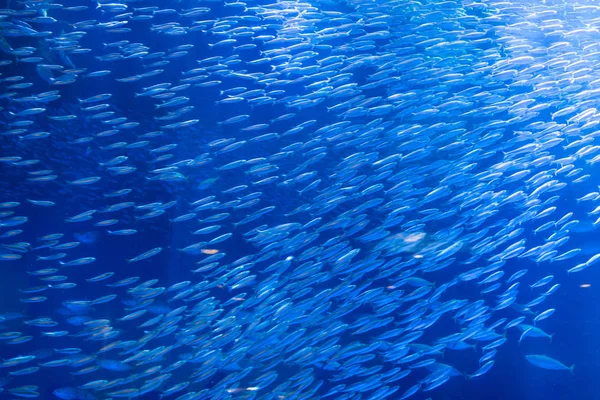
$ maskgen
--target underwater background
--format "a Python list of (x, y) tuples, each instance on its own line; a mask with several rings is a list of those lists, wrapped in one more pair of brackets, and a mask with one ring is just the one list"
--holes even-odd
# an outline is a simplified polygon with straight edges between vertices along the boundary
[(595, 379), (598, 368), (596, 265), (600, 258), (598, 160), (600, 8), (595, 2), (547, 1), (195, 1), (8, 1), (1, 11), (0, 118), (0, 398), (83, 399), (135, 398), (210, 399), (600, 399)]

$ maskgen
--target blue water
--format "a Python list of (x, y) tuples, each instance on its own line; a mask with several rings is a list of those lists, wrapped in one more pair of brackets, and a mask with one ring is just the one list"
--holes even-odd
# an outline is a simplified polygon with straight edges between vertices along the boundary
[[(26, 224), (1, 230), (23, 229), (23, 233), (2, 243), (31, 242), (20, 260), (1, 262), (0, 312), (7, 320), (0, 323), (0, 333), (16, 331), (33, 339), (21, 344), (0, 343), (0, 360), (35, 354), (36, 361), (13, 368), (0, 368), (0, 385), (6, 389), (37, 384), (40, 399), (50, 399), (57, 388), (79, 386), (94, 380), (112, 380), (138, 373), (155, 364), (165, 367), (199, 349), (177, 348), (164, 359), (118, 372), (105, 367), (85, 375), (73, 375), (73, 366), (44, 367), (33, 375), (11, 376), (7, 372), (58, 359), (55, 349), (77, 347), (89, 356), (115, 340), (139, 340), (145, 331), (137, 326), (150, 318), (188, 304), (160, 295), (143, 316), (133, 321), (119, 321), (134, 304), (125, 287), (109, 288), (104, 284), (134, 276), (141, 277), (133, 286), (155, 278), (161, 288), (189, 280), (194, 284), (207, 280), (209, 295), (229, 312), (234, 306), (221, 305), (244, 292), (249, 300), (271, 275), (263, 272), (267, 266), (290, 255), (297, 257), (308, 247), (251, 266), (250, 272), (259, 276), (256, 283), (233, 291), (213, 272), (191, 273), (208, 254), (181, 252), (185, 246), (231, 232), (232, 237), (209, 248), (224, 256), (221, 266), (261, 251), (243, 234), (260, 225), (275, 226), (288, 223), (307, 223), (317, 216), (309, 213), (290, 214), (335, 183), (331, 176), (343, 159), (357, 152), (378, 152), (379, 159), (396, 152), (382, 143), (344, 146), (315, 141), (317, 129), (343, 120), (327, 109), (339, 102), (332, 98), (312, 108), (292, 111), (281, 102), (253, 107), (246, 102), (218, 105), (222, 91), (240, 86), (255, 87), (254, 82), (235, 76), (213, 77), (223, 82), (213, 87), (191, 87), (181, 93), (195, 110), (173, 121), (156, 121), (165, 111), (155, 109), (156, 99), (134, 96), (146, 87), (168, 81), (176, 85), (183, 72), (200, 66), (197, 60), (233, 54), (230, 47), (213, 48), (209, 45), (225, 38), (204, 31), (171, 36), (150, 33), (149, 26), (175, 20), (170, 14), (147, 21), (128, 20), (129, 32), (111, 34), (99, 29), (89, 29), (77, 45), (93, 51), (69, 56), (75, 68), (91, 70), (111, 69), (110, 76), (86, 79), (81, 72), (73, 84), (53, 86), (36, 72), (36, 64), (19, 62), (5, 52), (3, 58), (14, 62), (1, 67), (2, 77), (22, 76), (34, 86), (19, 92), (19, 97), (59, 89), (60, 99), (43, 105), (45, 114), (31, 117), (36, 123), (30, 132), (49, 131), (50, 137), (30, 142), (8, 135), (0, 137), (1, 155), (41, 160), (36, 166), (20, 167), (0, 162), (2, 201), (20, 201), (15, 215), (28, 217)], [(513, 328), (506, 333), (507, 342), (499, 348), (492, 370), (471, 380), (456, 376), (435, 390), (414, 394), (413, 399), (593, 399), (599, 396), (596, 386), (599, 323), (594, 265), (580, 273), (569, 274), (565, 271), (599, 253), (600, 242), (594, 229), (591, 203), (575, 200), (598, 188), (593, 166), (577, 161), (592, 178), (545, 196), (560, 195), (552, 220), (572, 211), (583, 226), (570, 232), (569, 244), (561, 249), (582, 248), (582, 253), (575, 258), (551, 263), (515, 258), (506, 261), (504, 281), (518, 269), (530, 270), (521, 281), (519, 302), (524, 304), (543, 292), (527, 287), (544, 276), (554, 274), (553, 282), (561, 285), (535, 313), (554, 307), (557, 312), (539, 325), (553, 338), (529, 338), (517, 344), (521, 332)], [(160, 75), (129, 83), (114, 80), (149, 71), (138, 58), (103, 63), (95, 57), (112, 52), (101, 44), (125, 39), (145, 44), (154, 52), (168, 51), (178, 45), (194, 44), (186, 56), (172, 60)], [(101, 93), (112, 93), (109, 110), (141, 125), (82, 145), (71, 142), (111, 128), (86, 117), (79, 101)], [(297, 112), (293, 118), (275, 123), (261, 133), (284, 132), (308, 120), (318, 121), (310, 129), (272, 141), (249, 143), (230, 153), (218, 155), (207, 144), (222, 138), (250, 139), (255, 133), (241, 131), (239, 127), (265, 123), (288, 112)], [(250, 186), (242, 193), (262, 192), (259, 203), (251, 208), (201, 211), (190, 221), (174, 223), (169, 220), (190, 212), (194, 201), (211, 195), (223, 203), (241, 196), (221, 192), (239, 184)], [(275, 184), (254, 185), (261, 177), (248, 173), (249, 167), (220, 171), (216, 168), (236, 160), (267, 157), (299, 141), (303, 149), (275, 162), (280, 178)], [(307, 369), (322, 386), (308, 398), (318, 399), (336, 386), (335, 373), (320, 362), (305, 366), (284, 361), (275, 367), (279, 380), (257, 395), (269, 399), (271, 389)], [(61, 242), (81, 241), (61, 262), (92, 256), (97, 260), (87, 265), (62, 267), (55, 261), (35, 260), (58, 251), (30, 249), (42, 244), (38, 237), (57, 232), (65, 234)], [(292, 186), (280, 183), (309, 157), (301, 153), (320, 146), (327, 147), (326, 156), (302, 172), (314, 171), (324, 180), (317, 190), (299, 194), (313, 179)], [(223, 377), (251, 366), (256, 368), (238, 387), (245, 387), (262, 372), (248, 355), (236, 364), (226, 362), (209, 378), (170, 396), (174, 399), (187, 392), (213, 389)], [(72, 31), (74, 22), (97, 19), (105, 22), (110, 19), (88, 3), (89, 10), (74, 13), (50, 9), (47, 13), (59, 21), (47, 27), (53, 36)], [(472, 268), (487, 265), (482, 261), (464, 265), (472, 249), (465, 245), (452, 264), (440, 271), (416, 275), (441, 285)], [(446, 351), (436, 359), (468, 375), (479, 369), (480, 343), (473, 349)], [(156, 5), (181, 10), (202, 6), (211, 7), (210, 13), (197, 19), (222, 19), (233, 14), (222, 2), (186, 2), (134, 2), (128, 8)], [(151, 170), (203, 155), (213, 160), (202, 165), (180, 169), (187, 179), (170, 183), (153, 181)], [(3, 38), (13, 49), (32, 45), (48, 65), (66, 62), (43, 39), (5, 34)], [(64, 290), (51, 289), (26, 295), (21, 290), (45, 284), (30, 272), (44, 268), (55, 268), (77, 287)], [(108, 319), (119, 332), (116, 338), (94, 341), (75, 335), (84, 329), (83, 321)], [(126, 201), (140, 205), (176, 201), (161, 217), (140, 219), (148, 210), (127, 209), (113, 213), (101, 213), (109, 205)], [(460, 329), (450, 315), (445, 315), (432, 327), (426, 329), (419, 343), (429, 344)], [(539, 369), (525, 361), (524, 354), (546, 354), (574, 368), (574, 373)], [(494, 299), (494, 294), (484, 297), (474, 282), (449, 287), (443, 299)], [(487, 149), (494, 153), (479, 160), (475, 173), (486, 171), (504, 159), (510, 132), (502, 140)], [(368, 345), (391, 327), (385, 327), (363, 334), (344, 333), (335, 337), (341, 349), (358, 340)], [(112, 175), (98, 164), (120, 155), (129, 157), (125, 165), (138, 167), (134, 174)], [(188, 364), (175, 371), (168, 383), (140, 398), (157, 399), (163, 389), (188, 380), (195, 366)], [(271, 73), (271, 66), (246, 64), (261, 57), (260, 48), (239, 52), (245, 73)], [(64, 301), (89, 301), (114, 293), (118, 298), (79, 313), (65, 309)], [(435, 153), (417, 163), (425, 172), (423, 187), (434, 188), (441, 179), (426, 167), (447, 159)], [(401, 123), (428, 124), (463, 121), (461, 115), (423, 119), (381, 117), (392, 122), (388, 130)], [(501, 208), (499, 213), (473, 232), (489, 227), (496, 231), (524, 210)], [(167, 124), (191, 119), (200, 119), (194, 126), (166, 131), (164, 135), (145, 140), (137, 137)], [(390, 198), (377, 193), (352, 200), (322, 216), (325, 222), (376, 197)], [(523, 225), (527, 249), (543, 244), (549, 233), (535, 235), (533, 230), (547, 220)], [(4, 126), (15, 120), (8, 113), (39, 105), (1, 99)], [(401, 388), (385, 398), (396, 399), (427, 374), (416, 370), (409, 377), (394, 383)], [(110, 230), (136, 229), (135, 236), (115, 236), (93, 223), (110, 218), (120, 219)], [(349, 324), (374, 313), (371, 303), (362, 305), (340, 319)], [(339, 276), (312, 284), (314, 290), (304, 300), (345, 281), (349, 276)], [(120, 141), (130, 142), (149, 140), (151, 144), (140, 149), (102, 150), (103, 146)], [(534, 119), (511, 125), (510, 131), (526, 130), (533, 121), (551, 121), (554, 108), (541, 111)], [(360, 235), (384, 222), (386, 215), (380, 207), (365, 211), (369, 225)], [(32, 182), (27, 171), (51, 169), (60, 177), (50, 182)], [(86, 390), (75, 398), (108, 398), (107, 391), (141, 387), (141, 381), (105, 391)], [(376, 69), (369, 65), (353, 70), (352, 83), (367, 84)], [(155, 163), (149, 150), (176, 143), (170, 160)], [(233, 226), (252, 211), (275, 205), (275, 210), (248, 224)], [(378, 253), (373, 249), (380, 241), (365, 243), (354, 240), (351, 247), (360, 250), (360, 260)], [(348, 15), (355, 12), (351, 4), (322, 3), (314, 6)], [(449, 228), (459, 217), (425, 223), (428, 234)], [(285, 96), (307, 96), (306, 81), (285, 85)], [(25, 325), (24, 321), (48, 316), (60, 324), (50, 329)], [(244, 325), (262, 315), (260, 307), (236, 310)], [(429, 83), (405, 82), (393, 90), (398, 92), (423, 91)], [(66, 219), (91, 209), (98, 210), (91, 221), (68, 223)], [(362, 366), (392, 369), (381, 352)], [(125, 261), (156, 247), (162, 249), (156, 256), (132, 264)], [(192, 231), (215, 223), (223, 226), (212, 235), (191, 235)], [(389, 96), (390, 84), (364, 91), (367, 97)], [(494, 313), (489, 323), (505, 316), (509, 321), (521, 314), (511, 308)], [(67, 182), (99, 175), (103, 180), (91, 185), (73, 186)], [(241, 125), (219, 125), (225, 119), (244, 114), (251, 117)], [(206, 223), (196, 221), (217, 213), (231, 213), (225, 221)], [(154, 339), (147, 348), (174, 345), (174, 336)], [(322, 245), (340, 232), (326, 230), (310, 245)], [(351, 282), (358, 287), (373, 281), (378, 269)], [(85, 365), (93, 365), (103, 359), (125, 359), (112, 350)], [(43, 115), (78, 115), (72, 122), (53, 121)], [(574, 152), (556, 146), (549, 151), (557, 160)], [(447, 209), (446, 198), (424, 205), (423, 209)], [(113, 278), (93, 283), (85, 280), (106, 272), (116, 272)], [(134, 189), (125, 197), (107, 198), (105, 194), (124, 188)], [(54, 201), (54, 207), (41, 207), (30, 204), (26, 199)], [(466, 82), (447, 90), (450, 96), (478, 82)], [(499, 45), (493, 33), (487, 33), (490, 43), (480, 46), (482, 51)], [(209, 345), (216, 334), (206, 330), (196, 334)], [(24, 297), (47, 296), (42, 303), (23, 303)], [(41, 331), (69, 331), (63, 337), (46, 337)], [(485, 118), (466, 120), (467, 129), (475, 129)], [(335, 48), (349, 42), (345, 36), (328, 42)], [(345, 381), (348, 385), (366, 379), (358, 373)], [(345, 300), (337, 298), (328, 311), (345, 306)], [(353, 123), (366, 124), (374, 117), (352, 118)], [(520, 183), (489, 190), (518, 190)], [(370, 288), (390, 286), (392, 279), (380, 281)], [(257, 339), (251, 335), (238, 340), (253, 345)], [(251, 38), (240, 37), (236, 45), (254, 43)], [(399, 320), (405, 318), (403, 305), (394, 316)], [(24, 5), (8, 3), (8, 9), (23, 10)], [(423, 218), (414, 211), (404, 222)], [(276, 30), (265, 26), (264, 34), (276, 34)], [(398, 182), (384, 181), (386, 191)], [(279, 288), (283, 298), (295, 294)], [(74, 1), (64, 3), (64, 7), (82, 5)], [(373, 392), (365, 391), (360, 398), (369, 399)], [(376, 173), (367, 169), (360, 171), (370, 177)], [(505, 112), (493, 119), (510, 119)], [(230, 398), (224, 392), (211, 398)], [(236, 392), (231, 399), (250, 395)], [(188, 26), (191, 19), (175, 19)], [(399, 226), (392, 229), (394, 234), (403, 232)], [(413, 252), (401, 255), (410, 260)], [(318, 59), (331, 52), (321, 51)], [(255, 8), (267, 3), (253, 2)], [(462, 189), (453, 187), (453, 196)], [(5, 248), (2, 253), (18, 253)], [(14, 398), (5, 391), (0, 396)]]

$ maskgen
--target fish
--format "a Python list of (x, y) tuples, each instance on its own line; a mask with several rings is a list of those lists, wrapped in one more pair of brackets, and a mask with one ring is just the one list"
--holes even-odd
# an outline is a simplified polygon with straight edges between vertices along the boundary
[(568, 367), (563, 364), (559, 361), (548, 356), (544, 355), (531, 354), (525, 356), (526, 360), (533, 365), (540, 368), (550, 370), (567, 370), (573, 373), (575, 365)]
[[(526, 354), (525, 342), (538, 338), (539, 353), (553, 354), (552, 332), (564, 336), (552, 314), (571, 311), (563, 292), (573, 287), (560, 269), (590, 277), (600, 258), (591, 239), (600, 222), (594, 165), (599, 162), (596, 64), (600, 54), (595, 38), (598, 6), (588, 0), (570, 6), (546, 1), (532, 8), (520, 2), (450, 2), (441, 0), (317, 3), (240, 1), (118, 2), (70, 5), (29, 0), (9, 3), (0, 21), (1, 85), (3, 195), (0, 210), (0, 258), (11, 272), (4, 277), (16, 304), (27, 304), (26, 316), (6, 310), (0, 316), (0, 340), (7, 344), (1, 367), (14, 379), (5, 390), (15, 397), (39, 397), (48, 392), (62, 399), (91, 399), (103, 397), (254, 398), (419, 398), (448, 396), (449, 387), (474, 387), (475, 379), (488, 383), (506, 366), (505, 354), (515, 350), (541, 370), (574, 370), (545, 355)], [(36, 380), (40, 368), (53, 368), (52, 380)], [(110, 371), (110, 380), (88, 375), (100, 369)], [(578, 342), (569, 354), (585, 353)], [(27, 355), (16, 351), (27, 342)]]
[(126, 260), (128, 263), (140, 261), (151, 257), (159, 253), (163, 250), (161, 247), (156, 247), (141, 254), (131, 259)]

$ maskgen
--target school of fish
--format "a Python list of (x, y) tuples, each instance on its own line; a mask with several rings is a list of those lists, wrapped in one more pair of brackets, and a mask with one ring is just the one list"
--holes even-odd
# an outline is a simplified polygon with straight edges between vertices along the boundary
[[(556, 357), (550, 339), (563, 277), (595, 268), (600, 258), (571, 237), (592, 233), (600, 221), (600, 195), (593, 185), (595, 164), (600, 161), (600, 111), (600, 77), (594, 68), (600, 60), (600, 5), (594, 2), (453, 0), (237, 1), (232, 0), (95, 2), (23, 0), (0, 10), (0, 81), (1, 133), (0, 264), (3, 276), (19, 276), (30, 285), (5, 287), (24, 307), (0, 312), (0, 390), (13, 398), (104, 399), (110, 398), (235, 399), (427, 399), (451, 380), (486, 379), (502, 347), (519, 346), (523, 361), (536, 369), (574, 371), (571, 361)], [(529, 341), (545, 341), (545, 354), (528, 352)], [(472, 370), (456, 367), (455, 358), (471, 359)], [(166, 276), (175, 260), (179, 270), (175, 283)], [(128, 256), (115, 258), (112, 245), (128, 251)], [(51, 373), (53, 388), (35, 379)]]

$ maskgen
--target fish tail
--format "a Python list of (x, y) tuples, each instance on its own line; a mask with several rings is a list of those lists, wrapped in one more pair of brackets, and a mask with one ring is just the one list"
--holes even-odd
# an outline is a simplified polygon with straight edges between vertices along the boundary
[(574, 363), (573, 365), (569, 367), (569, 370), (572, 375), (574, 375), (574, 371), (575, 365)]

